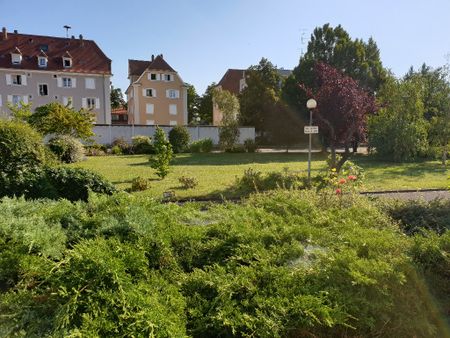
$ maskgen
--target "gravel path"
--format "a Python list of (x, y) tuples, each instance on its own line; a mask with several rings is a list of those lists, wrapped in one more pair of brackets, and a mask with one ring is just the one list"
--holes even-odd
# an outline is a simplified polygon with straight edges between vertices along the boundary
[(367, 195), (377, 197), (382, 197), (398, 199), (409, 200), (414, 200), (423, 199), (429, 201), (439, 198), (446, 199), (450, 199), (450, 191), (446, 190), (425, 190), (423, 191), (412, 191), (382, 192), (364, 193)]

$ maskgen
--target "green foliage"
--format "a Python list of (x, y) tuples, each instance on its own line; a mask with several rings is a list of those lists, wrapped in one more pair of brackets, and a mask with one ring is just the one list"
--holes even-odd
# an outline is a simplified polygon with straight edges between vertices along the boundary
[(73, 137), (66, 135), (60, 135), (62, 136), (57, 136), (49, 140), (48, 145), (49, 149), (57, 156), (59, 160), (65, 163), (73, 163), (78, 162), (84, 159), (85, 149), (82, 143), (77, 139)]
[(133, 192), (140, 191), (144, 191), (150, 188), (150, 183), (149, 179), (144, 178), (140, 177), (137, 177), (133, 179), (131, 183), (131, 189), (129, 189)]
[(86, 156), (101, 156), (105, 155), (107, 151), (107, 147), (104, 145), (99, 144), (95, 143), (93, 143), (86, 146), (85, 145), (85, 150)]
[(122, 137), (121, 137), (114, 139), (114, 140), (111, 145), (111, 149), (116, 147), (116, 149), (114, 151), (116, 155), (122, 154), (126, 154), (130, 153), (131, 147), (129, 143)]
[(190, 140), (190, 135), (186, 127), (182, 126), (175, 126), (170, 130), (169, 135), (169, 141), (172, 146), (173, 151), (176, 153), (180, 153), (186, 150), (188, 147)]
[(198, 181), (195, 177), (181, 176), (178, 180), (181, 185), (183, 189), (192, 189), (198, 186)]
[(239, 106), (239, 102), (237, 98), (231, 93), (225, 90), (215, 89), (214, 92), (214, 101), (217, 107), (222, 114), (222, 119), (221, 124), (219, 130), (219, 144), (223, 150), (232, 149), (237, 142), (240, 134), (238, 126)]
[(153, 146), (151, 142), (151, 137), (142, 135), (139, 135), (132, 137), (132, 150), (134, 154), (149, 154), (153, 153)]
[(93, 114), (89, 111), (82, 109), (77, 111), (72, 108), (63, 105), (57, 102), (52, 102), (43, 106), (37, 107), (34, 113), (30, 116), (28, 120), (31, 126), (44, 135), (69, 135), (78, 138), (87, 140), (94, 135), (92, 128), (94, 119)]
[[(198, 113), (202, 123), (207, 124), (211, 124), (213, 119), (213, 93), (217, 85), (217, 84), (213, 82), (207, 88), (205, 92), (199, 100)], [(192, 112), (195, 113), (195, 111)]]
[(125, 100), (124, 99), (123, 94), (120, 88), (115, 88), (112, 86), (111, 85), (110, 99), (111, 103), (111, 107), (112, 109), (116, 109), (124, 107), (126, 108), (127, 106), (127, 104)]
[(31, 103), (27, 104), (23, 102), (17, 105), (9, 104), (8, 103), (8, 108), (11, 112), (12, 118), (16, 121), (23, 122), (27, 122), (30, 117), (32, 114), (31, 107)]
[(390, 159), (401, 162), (415, 159), (427, 153), (428, 144), (427, 139), (428, 123), (424, 118), (424, 109), (421, 83), (415, 80), (396, 80), (391, 78), (381, 89), (379, 95), (379, 99), (381, 103), (381, 107), (376, 115), (369, 118), (369, 144), (376, 149), (376, 153), (384, 158)]
[(121, 147), (117, 145), (116, 145), (112, 147), (111, 150), (111, 154), (116, 155), (122, 155), (123, 153)]
[(164, 132), (160, 127), (156, 127), (154, 138), (154, 150), (155, 154), (150, 159), (151, 167), (156, 170), (156, 175), (162, 179), (166, 177), (169, 172), (169, 166), (173, 156), (173, 152), (172, 147), (169, 141), (168, 141)]
[(248, 139), (244, 140), (244, 145), (245, 151), (249, 153), (253, 153), (257, 150), (257, 146), (256, 142), (252, 139)]
[(194, 86), (190, 84), (186, 84), (187, 90), (187, 99), (188, 117), (188, 121), (190, 124), (193, 120), (194, 116), (200, 116), (199, 111), (200, 106), (201, 102), (201, 98), (197, 93)]
[(311, 192), (279, 192), (255, 195), (241, 204), (208, 205), (208, 209), (192, 204), (165, 204), (137, 195), (92, 196), (90, 203), (44, 202), (3, 199), (0, 208), (0, 265), (2, 289), (0, 296), (0, 336), (104, 336), (221, 337), (242, 336), (269, 337), (303, 336), (334, 337), (363, 337), (375, 334), (384, 337), (443, 337), (445, 333), (431, 299), (421, 283), (423, 276), (442, 292), (436, 296), (448, 297), (449, 235), (408, 238), (399, 232), (392, 220), (364, 198), (351, 195), (331, 198)]
[(213, 143), (212, 139), (208, 138), (204, 139), (192, 142), (189, 146), (189, 151), (193, 153), (207, 153), (211, 152), (213, 147)]

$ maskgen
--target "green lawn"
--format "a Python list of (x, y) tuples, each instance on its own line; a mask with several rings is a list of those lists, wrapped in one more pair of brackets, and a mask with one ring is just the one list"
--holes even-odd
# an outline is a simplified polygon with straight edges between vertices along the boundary
[[(289, 153), (278, 153), (274, 154), (264, 153), (240, 153), (236, 154), (212, 153), (210, 154), (178, 154), (172, 164), (172, 172), (163, 180), (159, 180), (150, 166), (147, 155), (119, 156), (89, 157), (87, 161), (75, 164), (74, 166), (91, 169), (100, 173), (122, 189), (129, 188), (131, 180), (138, 176), (151, 178), (151, 188), (141, 194), (160, 197), (165, 190), (174, 190), (177, 197), (208, 197), (225, 195), (232, 196), (233, 192), (229, 190), (236, 178), (242, 176), (245, 169), (250, 168), (263, 172), (280, 171), (287, 166), (292, 171), (306, 172), (307, 166), (307, 154)], [(449, 185), (448, 178), (448, 171), (437, 161), (429, 161), (410, 163), (399, 163), (381, 162), (367, 156), (359, 155), (352, 160), (365, 169), (366, 177), (364, 189), (368, 191), (379, 190), (440, 188), (445, 188)], [(197, 178), (199, 184), (195, 189), (185, 190), (181, 189), (177, 178), (183, 175)], [(325, 156), (321, 154), (313, 154), (313, 161), (312, 165), (313, 175), (319, 171), (325, 169)]]

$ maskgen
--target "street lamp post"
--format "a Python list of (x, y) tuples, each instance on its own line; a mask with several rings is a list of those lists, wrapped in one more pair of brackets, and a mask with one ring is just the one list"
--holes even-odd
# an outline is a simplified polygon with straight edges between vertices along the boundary
[[(312, 135), (313, 134), (309, 133), (309, 139), (308, 158), (308, 184), (311, 185), (311, 163), (312, 139)], [(309, 127), (312, 127), (312, 116), (313, 108), (314, 110), (317, 106), (317, 101), (311, 98), (307, 101), (306, 105), (309, 110), (310, 114)]]

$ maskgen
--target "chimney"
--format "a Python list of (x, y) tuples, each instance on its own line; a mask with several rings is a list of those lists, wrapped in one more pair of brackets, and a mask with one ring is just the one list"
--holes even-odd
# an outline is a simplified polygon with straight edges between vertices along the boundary
[(84, 46), (84, 43), (83, 36), (84, 35), (80, 34), (79, 37), (81, 45), (82, 46)]
[(72, 34), (71, 39), (75, 39), (75, 36), (73, 35)]
[(7, 32), (6, 27), (3, 27), (2, 30), (2, 36), (1, 34), (2, 40), (7, 40), (8, 36)]
[(160, 57), (163, 58), (163, 54), (160, 54)]
[(153, 62), (155, 58), (154, 54), (152, 54), (151, 59), (152, 63)]
[(14, 30), (14, 34), (18, 34), (18, 31), (16, 30)]

